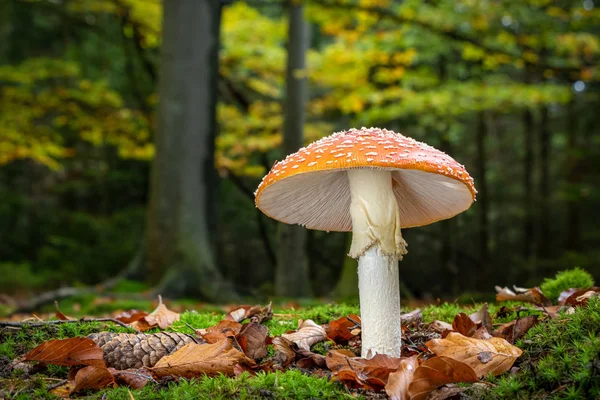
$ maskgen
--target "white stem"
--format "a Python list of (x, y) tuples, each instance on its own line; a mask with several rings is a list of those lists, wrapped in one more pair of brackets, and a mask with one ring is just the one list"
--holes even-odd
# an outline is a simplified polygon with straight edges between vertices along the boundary
[(401, 351), (400, 291), (399, 286), (399, 273), (397, 256), (383, 255), (377, 246), (372, 246), (359, 258), (358, 266), (361, 324), (362, 349), (361, 356), (365, 358), (371, 358), (376, 354), (385, 354), (395, 357), (400, 357)]
[(350, 209), (353, 227), (353, 237), (349, 255), (358, 259), (359, 290), (361, 318), (362, 356), (370, 359), (376, 354), (385, 354), (400, 358), (401, 342), (400, 300), (398, 261), (406, 252), (406, 242), (402, 239), (398, 204), (393, 192), (391, 171), (372, 169), (356, 169), (347, 171), (352, 196)]

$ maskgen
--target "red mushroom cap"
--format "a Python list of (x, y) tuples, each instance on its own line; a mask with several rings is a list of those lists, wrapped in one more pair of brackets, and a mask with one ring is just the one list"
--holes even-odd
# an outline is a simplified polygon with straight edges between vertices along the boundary
[(350, 212), (351, 195), (346, 170), (356, 168), (366, 168), (392, 170), (393, 190), (399, 205), (402, 228), (426, 225), (434, 222), (452, 217), (468, 209), (475, 199), (476, 191), (473, 180), (463, 166), (444, 153), (430, 146), (389, 130), (376, 128), (361, 128), (335, 133), (311, 144), (274, 165), (269, 174), (264, 177), (255, 194), (256, 205), (269, 217), (290, 224), (299, 224), (311, 229), (330, 231), (352, 231), (352, 223)]

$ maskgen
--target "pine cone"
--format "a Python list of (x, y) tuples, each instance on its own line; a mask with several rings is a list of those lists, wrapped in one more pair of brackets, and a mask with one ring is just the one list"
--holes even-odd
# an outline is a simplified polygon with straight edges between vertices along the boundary
[(204, 343), (202, 339), (195, 338), (190, 335), (173, 332), (162, 332), (151, 334), (145, 334), (141, 333), (135, 334), (100, 332), (89, 335), (88, 337), (96, 342), (102, 349), (104, 353), (104, 359), (108, 367), (112, 367), (118, 370), (133, 368), (148, 367), (152, 367), (157, 363), (159, 359), (173, 352), (189, 343)]

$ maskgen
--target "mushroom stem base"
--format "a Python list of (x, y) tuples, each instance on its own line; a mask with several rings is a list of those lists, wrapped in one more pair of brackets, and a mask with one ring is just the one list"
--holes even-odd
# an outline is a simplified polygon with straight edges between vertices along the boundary
[(358, 261), (362, 345), (362, 358), (371, 358), (377, 354), (386, 354), (393, 357), (401, 357), (401, 332), (399, 276), (398, 259), (395, 255), (384, 255), (376, 244), (367, 249), (360, 257)]

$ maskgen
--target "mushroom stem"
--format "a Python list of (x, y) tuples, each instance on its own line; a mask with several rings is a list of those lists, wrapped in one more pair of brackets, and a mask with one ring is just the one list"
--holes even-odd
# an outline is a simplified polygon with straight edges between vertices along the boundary
[(370, 358), (377, 354), (385, 354), (396, 357), (400, 356), (401, 342), (400, 299), (398, 261), (406, 252), (406, 243), (402, 237), (400, 228), (399, 207), (393, 192), (391, 171), (376, 169), (356, 169), (347, 171), (352, 198), (350, 207), (353, 229), (353, 239), (349, 255), (358, 259), (359, 291), (361, 319), (362, 357)]
[(371, 358), (376, 354), (386, 354), (393, 357), (401, 357), (401, 331), (399, 273), (397, 256), (383, 255), (377, 246), (372, 246), (359, 258), (358, 265), (361, 326), (362, 347), (361, 356), (365, 358)]

